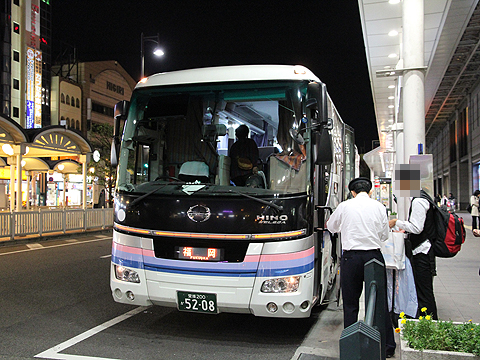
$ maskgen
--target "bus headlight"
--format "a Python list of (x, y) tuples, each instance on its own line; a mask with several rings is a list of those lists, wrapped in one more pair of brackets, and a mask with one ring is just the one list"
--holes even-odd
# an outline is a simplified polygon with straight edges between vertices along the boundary
[(285, 293), (296, 292), (299, 286), (300, 276), (293, 276), (289, 277), (270, 279), (264, 281), (261, 287), (261, 292), (266, 293)]
[(123, 281), (136, 283), (140, 283), (140, 279), (137, 272), (131, 269), (122, 266), (114, 265), (115, 271), (115, 275), (117, 279)]

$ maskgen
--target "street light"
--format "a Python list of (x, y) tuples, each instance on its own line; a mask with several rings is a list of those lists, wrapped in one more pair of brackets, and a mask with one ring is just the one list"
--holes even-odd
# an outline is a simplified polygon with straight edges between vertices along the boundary
[(164, 55), (164, 52), (158, 47), (159, 45), (159, 36), (158, 32), (157, 35), (153, 36), (144, 36), (143, 31), (141, 34), (141, 79), (144, 78), (145, 58), (144, 43), (148, 41), (156, 43), (157, 46), (154, 51), (153, 54), (159, 57)]

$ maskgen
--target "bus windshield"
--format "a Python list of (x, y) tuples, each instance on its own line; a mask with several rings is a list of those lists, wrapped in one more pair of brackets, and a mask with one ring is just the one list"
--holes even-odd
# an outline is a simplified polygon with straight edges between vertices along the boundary
[[(135, 90), (132, 97), (121, 144), (117, 182), (117, 191), (185, 196), (195, 193), (237, 195), (242, 193), (256, 196), (301, 193), (306, 192), (309, 187), (310, 155), (311, 151), (309, 123), (311, 116), (305, 104), (308, 81), (276, 81), (262, 82), (258, 81), (152, 87), (146, 87)], [(240, 129), (246, 130), (248, 135), (244, 139)]]

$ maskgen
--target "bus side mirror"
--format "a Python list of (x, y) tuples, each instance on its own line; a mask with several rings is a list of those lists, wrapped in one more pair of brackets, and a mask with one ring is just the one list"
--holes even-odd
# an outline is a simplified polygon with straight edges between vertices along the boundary
[(120, 128), (121, 122), (126, 120), (128, 112), (129, 106), (129, 101), (124, 100), (117, 103), (114, 108), (114, 120), (113, 137), (111, 149), (111, 163), (112, 167), (116, 167), (118, 164), (118, 159), (120, 148)]
[(327, 100), (328, 96), (325, 84), (316, 82), (311, 82), (308, 84), (307, 91), (306, 108), (312, 108), (318, 111), (317, 120), (319, 125), (326, 125), (328, 121), (328, 111)]
[(321, 132), (316, 134), (315, 138), (316, 152), (316, 156), (315, 165), (329, 165), (333, 163), (333, 153), (331, 136), (325, 127)]

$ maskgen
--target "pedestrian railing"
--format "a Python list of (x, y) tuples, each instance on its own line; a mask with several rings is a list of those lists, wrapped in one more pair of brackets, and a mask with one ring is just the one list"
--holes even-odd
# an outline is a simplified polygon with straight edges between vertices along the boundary
[(16, 237), (37, 234), (41, 236), (53, 232), (61, 232), (65, 233), (72, 230), (86, 231), (95, 228), (100, 228), (104, 229), (113, 226), (113, 208), (91, 209), (56, 209), (52, 210), (42, 208), (38, 210), (13, 212), (0, 212), (0, 238), (8, 238), (12, 240)]

